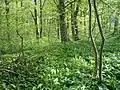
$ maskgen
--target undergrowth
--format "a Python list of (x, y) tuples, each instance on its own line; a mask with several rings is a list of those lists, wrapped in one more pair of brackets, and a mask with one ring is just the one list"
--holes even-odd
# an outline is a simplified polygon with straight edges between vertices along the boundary
[[(8, 50), (9, 53), (7, 53), (3, 55), (1, 55), (0, 59), (0, 90), (120, 90), (120, 43), (116, 41), (112, 42), (110, 41), (105, 44), (103, 59), (104, 60), (103, 65), (103, 82), (100, 84), (98, 80), (94, 78), (93, 74), (94, 72), (94, 59), (93, 57), (91, 43), (88, 41), (80, 41), (65, 43), (46, 43), (36, 42), (37, 41), (30, 43), (25, 43), (24, 52), (24, 56), (21, 56), (19, 51), (13, 50), (13, 52), (12, 52)], [(99, 49), (99, 41), (97, 44)]]

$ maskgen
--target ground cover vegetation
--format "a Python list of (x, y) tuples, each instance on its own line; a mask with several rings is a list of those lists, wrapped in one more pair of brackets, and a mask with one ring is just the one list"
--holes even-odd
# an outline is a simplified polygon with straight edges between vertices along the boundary
[(0, 0), (0, 90), (120, 90), (120, 4), (120, 0)]

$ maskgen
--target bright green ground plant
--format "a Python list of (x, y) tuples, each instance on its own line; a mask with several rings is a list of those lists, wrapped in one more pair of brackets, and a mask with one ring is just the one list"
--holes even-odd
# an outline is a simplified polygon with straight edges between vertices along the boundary
[[(34, 46), (30, 47), (29, 47), (24, 51), (25, 55), (24, 57), (17, 55), (20, 53), (9, 54), (3, 55), (1, 59), (0, 66), (0, 78), (1, 78), (0, 82), (0, 86), (1, 90), (29, 90), (113, 90), (117, 89), (119, 90), (120, 78), (120, 61), (119, 63), (120, 57), (120, 53), (118, 52), (113, 53), (107, 51), (112, 51), (112, 49), (120, 46), (116, 46), (120, 43), (114, 45), (114, 47), (110, 48), (106, 45), (107, 48), (105, 49), (103, 67), (103, 80), (102, 84), (99, 84), (99, 81), (96, 80), (93, 75), (94, 71), (94, 61), (92, 56), (91, 58), (91, 53), (87, 51), (89, 50), (90, 52), (91, 48), (90, 46), (89, 48), (89, 43), (85, 41), (78, 41), (78, 42), (62, 44), (60, 43), (56, 43), (56, 45), (51, 44), (50, 46), (40, 46), (37, 41), (37, 43), (34, 43)], [(114, 44), (109, 42), (108, 42), (109, 45)], [(35, 44), (38, 44), (39, 46), (35, 47)], [(86, 45), (86, 48), (83, 47)], [(31, 48), (33, 49), (28, 49)]]

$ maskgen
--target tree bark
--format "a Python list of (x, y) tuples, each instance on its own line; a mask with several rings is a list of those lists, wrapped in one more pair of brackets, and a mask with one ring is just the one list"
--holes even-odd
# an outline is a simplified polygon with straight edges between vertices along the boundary
[(9, 2), (6, 0), (5, 0), (6, 10), (6, 15), (5, 13), (7, 24), (6, 22), (7, 26), (6, 24), (7, 28), (7, 34), (8, 40), (10, 40), (9, 29), (9, 9), (8, 5), (9, 7)]
[(42, 38), (42, 22), (43, 24), (42, 19), (42, 13), (43, 15), (42, 8), (42, 0), (40, 0), (40, 38)]
[(102, 63), (103, 59), (102, 61), (103, 57), (102, 59), (103, 55), (102, 57), (104, 45), (105, 39), (102, 28), (99, 17), (98, 10), (97, 12), (96, 0), (93, 0), (94, 4), (95, 15), (96, 15), (98, 25), (101, 38), (102, 42), (101, 41), (100, 52), (99, 58), (100, 56), (99, 67), (99, 79), (101, 83), (102, 77)]
[(84, 30), (85, 36), (87, 32), (86, 31), (86, 15), (85, 11), (86, 13), (86, 8), (83, 12), (84, 20)]
[(58, 16), (57, 21), (57, 36), (59, 40), (60, 37), (60, 21)]
[[(75, 5), (73, 6), (73, 3), (71, 4), (71, 29), (72, 29), (72, 38), (73, 38), (73, 40), (75, 40), (75, 41), (78, 40), (80, 38), (78, 37), (78, 24), (77, 24), (77, 16), (78, 16), (78, 12), (79, 12), (80, 0), (78, 0), (77, 5), (74, 11), (74, 7), (75, 7)], [(75, 4), (75, 3), (74, 4)]]
[(115, 19), (114, 26), (114, 30), (113, 34), (118, 34), (118, 20), (119, 22), (117, 15), (115, 15)]
[(59, 0), (59, 16), (60, 22), (60, 26), (61, 40), (63, 42), (65, 42), (70, 40), (68, 35), (65, 21), (65, 0)]
[(95, 74), (94, 72), (95, 77), (97, 77), (98, 63), (98, 52), (95, 41), (94, 40), (92, 30), (92, 7), (91, 0), (88, 0), (89, 6), (89, 33), (91, 40), (93, 48), (94, 53), (95, 65)]
[[(38, 40), (39, 37), (38, 26), (37, 19), (38, 21), (37, 16), (37, 10), (35, 6), (34, 12), (34, 19), (36, 31), (36, 37)], [(34, 0), (35, 5), (36, 7), (37, 3), (37, 0)]]

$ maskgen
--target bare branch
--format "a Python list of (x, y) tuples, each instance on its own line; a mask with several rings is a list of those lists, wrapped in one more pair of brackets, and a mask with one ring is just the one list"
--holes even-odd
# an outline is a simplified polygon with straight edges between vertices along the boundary
[(42, 7), (42, 10), (45, 5), (46, 0), (44, 0)]
[(101, 1), (102, 3), (106, 5), (113, 10), (113, 8), (108, 4), (102, 0)]
[(65, 8), (72, 4), (73, 3), (77, 1), (75, 0), (73, 1), (72, 1), (65, 6)]
[[(32, 10), (29, 9), (30, 12), (34, 20), (35, 20), (35, 17), (32, 11)], [(29, 6), (30, 8), (30, 5)]]

